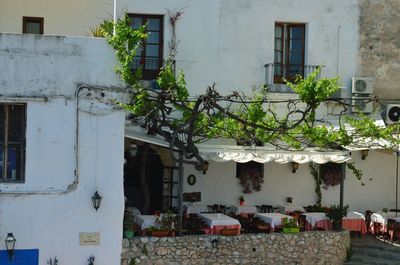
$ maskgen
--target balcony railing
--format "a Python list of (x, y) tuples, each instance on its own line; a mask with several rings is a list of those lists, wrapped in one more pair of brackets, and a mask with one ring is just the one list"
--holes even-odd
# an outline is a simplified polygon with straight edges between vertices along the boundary
[(303, 78), (309, 77), (309, 74), (316, 70), (320, 66), (316, 65), (297, 65), (293, 64), (289, 65), (269, 63), (270, 64), (265, 64), (265, 84), (267, 84), (270, 92), (287, 93), (294, 93), (285, 83), (285, 79), (291, 82), (295, 82), (297, 77), (300, 76)]
[[(140, 68), (138, 67), (142, 67), (142, 74), (143, 80), (152, 80), (156, 79), (162, 66), (164, 66), (166, 62), (166, 61), (161, 58), (157, 57), (134, 57), (133, 60), (132, 65), (132, 69), (134, 70)], [(173, 61), (173, 68), (175, 74), (175, 61)]]

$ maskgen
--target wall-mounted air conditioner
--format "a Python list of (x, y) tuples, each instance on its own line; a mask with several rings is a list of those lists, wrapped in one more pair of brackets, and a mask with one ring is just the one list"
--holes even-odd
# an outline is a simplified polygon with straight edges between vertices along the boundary
[(400, 104), (388, 104), (386, 110), (386, 123), (388, 124), (399, 123), (400, 121)]
[(371, 98), (365, 97), (353, 97), (352, 100), (352, 112), (355, 113), (372, 113), (373, 111), (373, 103), (371, 100)]
[(352, 80), (352, 93), (355, 94), (373, 94), (374, 91), (373, 86), (374, 79), (372, 78), (357, 77), (353, 77)]

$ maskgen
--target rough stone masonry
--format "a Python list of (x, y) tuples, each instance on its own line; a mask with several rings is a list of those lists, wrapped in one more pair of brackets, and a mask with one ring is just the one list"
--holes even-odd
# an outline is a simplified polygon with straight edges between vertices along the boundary
[[(296, 234), (282, 234), (278, 233), (266, 234), (245, 234), (237, 236), (200, 236), (166, 237), (161, 238), (151, 237), (139, 237), (129, 240), (124, 238), (123, 245), (123, 250), (121, 260), (121, 265), (143, 264), (150, 265), (174, 265), (209, 264), (213, 265), (222, 264), (258, 264), (313, 265), (311, 264), (335, 265), (342, 264), (346, 258), (347, 250), (350, 245), (350, 237), (348, 231), (333, 232), (334, 231), (314, 231), (312, 232), (304, 232)], [(215, 239), (219, 242), (215, 247), (211, 242)]]

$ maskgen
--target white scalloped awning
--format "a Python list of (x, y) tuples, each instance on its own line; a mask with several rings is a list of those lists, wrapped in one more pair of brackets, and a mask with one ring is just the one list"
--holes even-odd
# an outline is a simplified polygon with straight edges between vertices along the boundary
[(198, 146), (201, 156), (206, 160), (211, 160), (220, 162), (235, 161), (233, 162), (245, 163), (250, 161), (254, 161), (260, 163), (274, 162), (284, 164), (282, 163), (296, 162), (301, 164), (303, 163), (314, 162), (320, 164), (331, 162), (340, 163), (348, 161), (350, 158), (350, 153), (347, 151), (338, 151), (326, 150), (308, 149), (301, 151), (286, 151), (276, 150), (266, 147), (255, 147), (251, 149), (239, 146), (213, 145), (214, 146), (200, 145)]
[[(349, 151), (341, 151), (322, 149), (315, 149), (311, 148), (301, 151), (295, 151), (277, 150), (270, 146), (262, 146), (246, 147), (234, 145), (228, 145), (214, 144), (212, 145), (202, 144), (197, 145), (200, 155), (206, 160), (211, 160), (219, 162), (223, 162), (232, 161), (242, 163), (253, 161), (261, 163), (274, 162), (281, 163), (281, 164), (290, 162), (305, 163), (312, 162), (322, 164), (329, 162), (342, 163), (347, 161), (350, 159), (350, 155)], [(169, 148), (169, 144), (160, 137), (147, 135), (143, 130), (137, 127), (127, 126), (125, 128), (125, 137)]]

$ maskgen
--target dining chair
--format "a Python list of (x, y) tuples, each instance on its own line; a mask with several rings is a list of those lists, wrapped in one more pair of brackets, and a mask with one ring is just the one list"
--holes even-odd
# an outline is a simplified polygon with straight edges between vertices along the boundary
[(386, 236), (385, 236), (386, 238), (391, 240), (392, 242), (395, 238), (395, 229), (396, 221), (392, 219), (388, 219), (387, 223)]
[(306, 232), (306, 224), (307, 226), (306, 216), (304, 215), (300, 215), (298, 218), (299, 228), (300, 226), (300, 231), (304, 232), (305, 230)]

